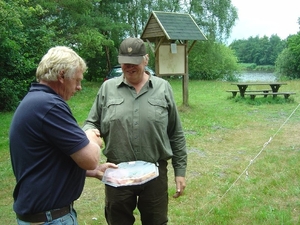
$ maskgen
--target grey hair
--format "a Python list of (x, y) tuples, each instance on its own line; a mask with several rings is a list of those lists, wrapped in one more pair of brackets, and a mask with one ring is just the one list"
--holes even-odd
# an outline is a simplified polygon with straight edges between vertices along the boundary
[(70, 48), (65, 46), (55, 46), (57, 47), (50, 48), (46, 54), (44, 55), (37, 68), (36, 73), (36, 79), (38, 82), (42, 80), (47, 81), (57, 81), (59, 75), (63, 75), (64, 77), (71, 78), (73, 77), (77, 69), (81, 69), (84, 74), (87, 68), (85, 61), (74, 51)]

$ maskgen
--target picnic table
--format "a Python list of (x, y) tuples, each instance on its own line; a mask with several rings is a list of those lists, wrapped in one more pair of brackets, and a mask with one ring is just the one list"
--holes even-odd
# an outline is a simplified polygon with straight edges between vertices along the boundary
[[(281, 86), (281, 85), (285, 85), (288, 83), (282, 82), (238, 82), (234, 83), (231, 83), (231, 85), (236, 85), (238, 87), (241, 97), (243, 97), (245, 96), (246, 88), (247, 90), (248, 86), (252, 86), (257, 85), (262, 86), (260, 85), (270, 86), (272, 93), (273, 91), (273, 96), (275, 95), (274, 93), (278, 93), (278, 91)], [(263, 92), (264, 94), (268, 94), (268, 90), (261, 90), (260, 92)], [(234, 94), (232, 95), (236, 95), (236, 92), (235, 94), (231, 91)], [(259, 94), (261, 93), (257, 93)]]

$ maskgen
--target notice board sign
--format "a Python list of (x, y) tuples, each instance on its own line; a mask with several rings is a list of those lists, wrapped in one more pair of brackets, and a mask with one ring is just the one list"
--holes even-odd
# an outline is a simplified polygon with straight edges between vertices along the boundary
[(174, 74), (183, 75), (185, 74), (185, 45), (178, 45), (174, 46), (174, 45), (169, 44), (167, 45), (161, 45), (159, 48), (159, 74), (162, 75), (170, 75)]

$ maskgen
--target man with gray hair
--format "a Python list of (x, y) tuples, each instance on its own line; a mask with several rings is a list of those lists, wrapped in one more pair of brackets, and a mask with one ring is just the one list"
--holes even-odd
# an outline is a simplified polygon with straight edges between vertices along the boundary
[(83, 74), (86, 70), (86, 64), (82, 58), (70, 48), (62, 46), (58, 46), (50, 49), (43, 57), (36, 71), (36, 78), (39, 83), (33, 83), (29, 91), (16, 110), (11, 123), (9, 136), (11, 160), (14, 174), (17, 182), (13, 193), (14, 201), (13, 207), (17, 217), (17, 222), (22, 225), (37, 224), (52, 224), (77, 225), (77, 214), (73, 207), (73, 202), (78, 199), (82, 192), (86, 176), (99, 178), (108, 167), (116, 168), (115, 164), (107, 163), (99, 166), (99, 154), (102, 143), (99, 132), (96, 128), (86, 132), (79, 127), (66, 101), (70, 99), (76, 92), (81, 90), (81, 82), (83, 78)]

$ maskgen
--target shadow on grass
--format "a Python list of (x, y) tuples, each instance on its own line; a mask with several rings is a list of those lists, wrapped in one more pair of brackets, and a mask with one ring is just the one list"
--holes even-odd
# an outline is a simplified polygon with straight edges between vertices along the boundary
[(280, 96), (274, 97), (256, 97), (255, 99), (251, 99), (246, 97), (244, 98), (239, 96), (237, 97), (228, 97), (228, 99), (233, 101), (236, 102), (241, 103), (245, 103), (250, 105), (254, 105), (271, 104), (282, 104), (293, 103), (295, 102), (293, 97), (288, 97), (290, 98), (286, 99), (283, 97), (278, 97)]

